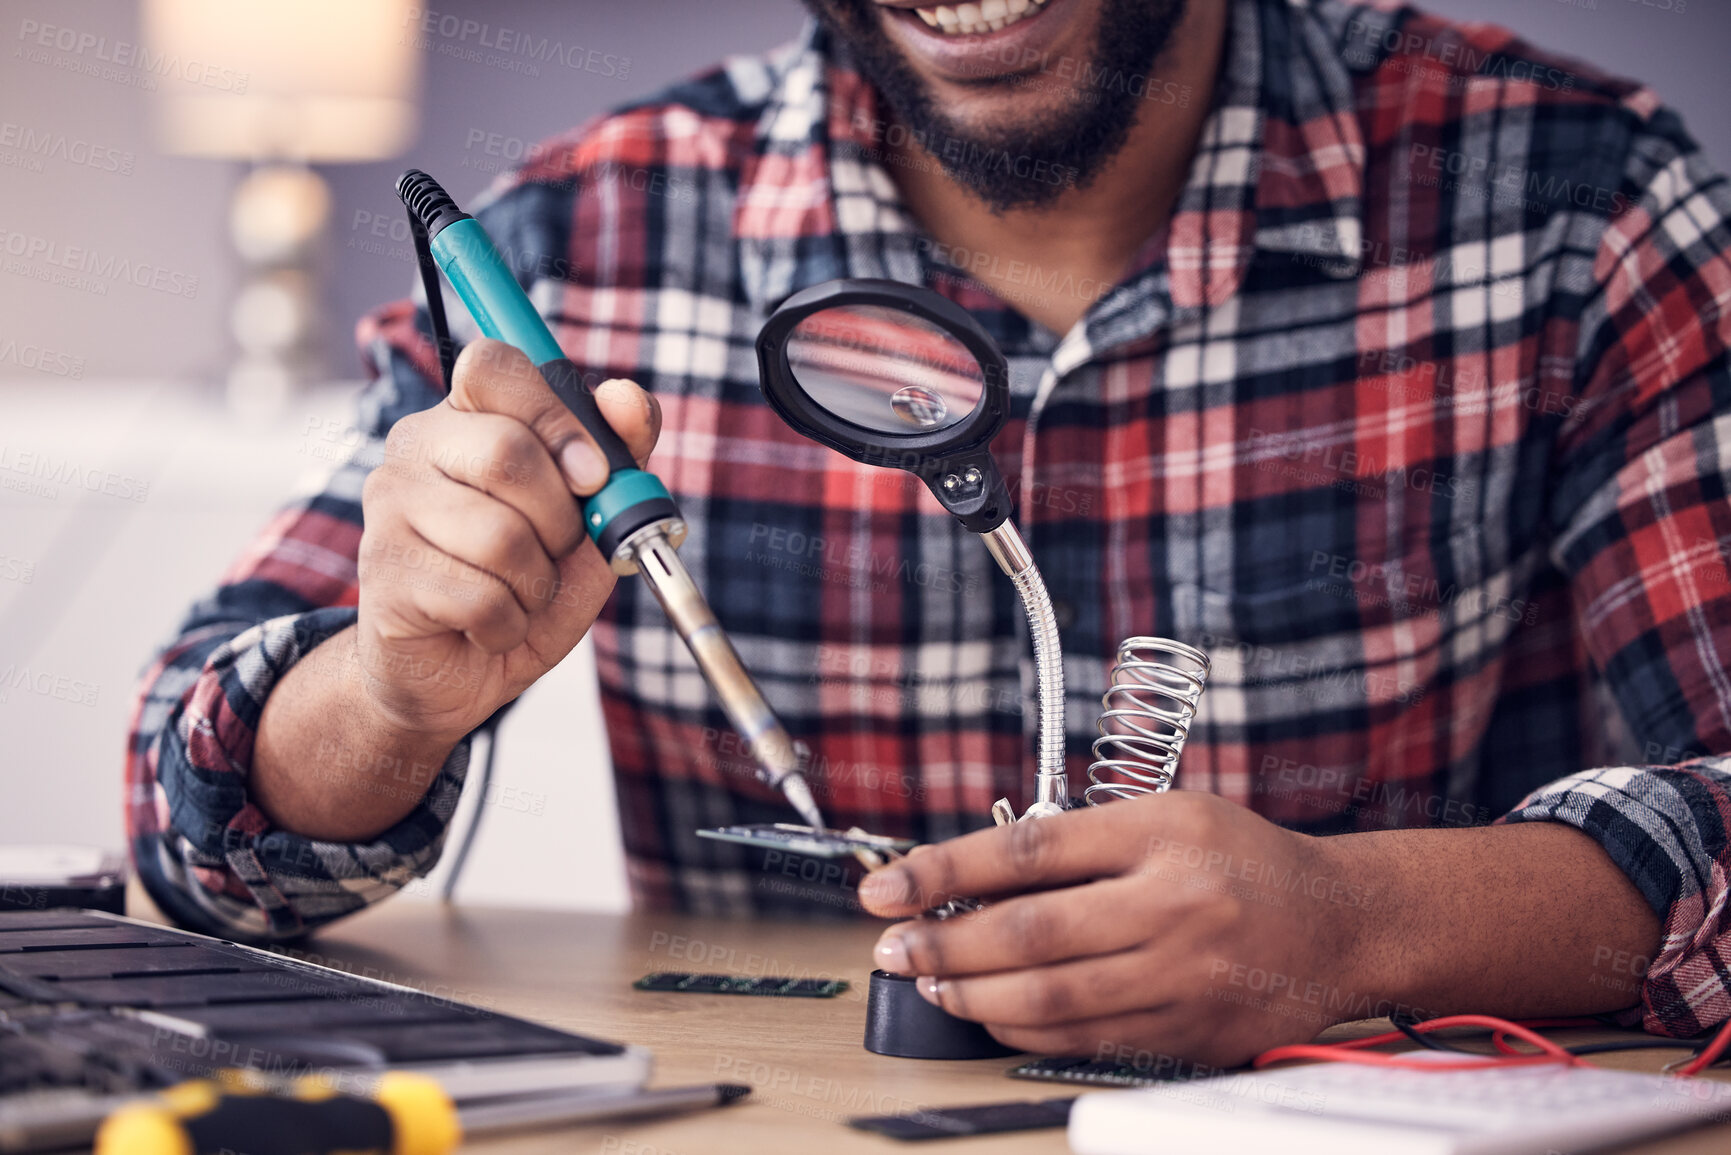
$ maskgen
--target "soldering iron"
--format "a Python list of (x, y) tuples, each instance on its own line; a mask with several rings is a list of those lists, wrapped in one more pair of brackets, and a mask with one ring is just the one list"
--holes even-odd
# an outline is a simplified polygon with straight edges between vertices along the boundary
[[(424, 229), (430, 252), (484, 335), (514, 345), (530, 358), (554, 394), (575, 415), (597, 445), (611, 473), (597, 493), (581, 500), (585, 529), (616, 574), (640, 573), (689, 649), (731, 723), (748, 742), (763, 780), (781, 791), (806, 822), (819, 829), (824, 825), (803, 773), (804, 754), (770, 708), (676, 552), (688, 529), (661, 479), (638, 467), (625, 443), (604, 419), (579, 369), (561, 349), (479, 222), (462, 210), (430, 175), (412, 168), (397, 178), (396, 189), (415, 224)], [(429, 307), (435, 306), (436, 284), (429, 284)]]

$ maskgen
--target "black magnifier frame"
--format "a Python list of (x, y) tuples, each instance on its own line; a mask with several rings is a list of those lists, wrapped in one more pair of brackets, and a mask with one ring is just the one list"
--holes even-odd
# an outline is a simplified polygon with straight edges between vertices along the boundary
[[(1008, 365), (995, 342), (967, 311), (930, 289), (887, 279), (837, 279), (800, 291), (789, 298), (765, 321), (756, 342), (761, 384), (770, 407), (793, 429), (863, 464), (903, 469), (921, 478), (942, 506), (974, 533), (989, 533), (1011, 517), (1015, 506), (1003, 477), (990, 455), (989, 444), (1004, 425), (1009, 411)], [(788, 359), (789, 340), (801, 322), (823, 311), (847, 306), (872, 306), (908, 314), (958, 341), (976, 360), (983, 376), (980, 400), (966, 416), (945, 427), (929, 431), (902, 433), (866, 428), (820, 407), (799, 383)]]

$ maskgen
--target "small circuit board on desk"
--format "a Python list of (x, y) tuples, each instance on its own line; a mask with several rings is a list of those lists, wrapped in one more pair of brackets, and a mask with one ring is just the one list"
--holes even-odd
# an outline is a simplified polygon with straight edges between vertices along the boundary
[(644, 976), (633, 984), (636, 989), (645, 991), (803, 998), (833, 998), (848, 990), (850, 984), (845, 980), (805, 978), (756, 977), (672, 972), (657, 972)]
[(1121, 1088), (1149, 1087), (1173, 1081), (1173, 1074), (1156, 1074), (1147, 1067), (1075, 1057), (1048, 1057), (1033, 1060), (1005, 1071), (1009, 1077), (1039, 1081), (1075, 1084), (1098, 1087)]
[(925, 1108), (901, 1114), (848, 1118), (848, 1125), (856, 1129), (875, 1132), (893, 1139), (908, 1141), (955, 1138), (1065, 1127), (1075, 1098), (1061, 1098), (1040, 1101), (1008, 1102), (947, 1108)]

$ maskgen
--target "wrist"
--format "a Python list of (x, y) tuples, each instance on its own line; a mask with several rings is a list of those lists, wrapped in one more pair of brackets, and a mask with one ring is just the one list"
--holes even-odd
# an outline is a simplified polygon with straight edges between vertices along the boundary
[(377, 707), (362, 685), (365, 674), (356, 660), (351, 638), (337, 635), (314, 648), (287, 670), (271, 691), (259, 716), (248, 779), (248, 799), (278, 828), (310, 838), (344, 842), (365, 841), (382, 833), (410, 812), (437, 777), (463, 733), (450, 736), (439, 728), (410, 726)]
[(1462, 829), (1413, 829), (1356, 833), (1325, 839), (1321, 851), (1333, 869), (1376, 888), (1370, 905), (1343, 913), (1341, 941), (1349, 945), (1336, 960), (1342, 982), (1386, 1008), (1407, 1007), (1422, 1015), (1473, 1011), (1512, 1017), (1588, 1014), (1620, 1009), (1639, 1000), (1639, 985), (1612, 980), (1599, 964), (1607, 957), (1651, 957), (1660, 940), (1660, 921), (1638, 890), (1591, 837), (1558, 823), (1525, 823)]
[(1330, 903), (1326, 916), (1333, 930), (1327, 939), (1334, 944), (1336, 982), (1351, 1006), (1384, 1008), (1405, 1007), (1416, 1010), (1426, 981), (1414, 968), (1422, 965), (1421, 952), (1413, 952), (1410, 928), (1402, 924), (1410, 909), (1411, 896), (1404, 892), (1399, 856), (1390, 857), (1388, 841), (1373, 834), (1344, 834), (1315, 838), (1320, 872), (1331, 880), (1331, 887), (1348, 896), (1348, 901)]
[(442, 748), (447, 752), (488, 718), (498, 706), (482, 703), (477, 695), (463, 695), (463, 704), (449, 710), (429, 711), (403, 683), (405, 679), (423, 682), (443, 678), (447, 685), (451, 680), (442, 667), (424, 677), (415, 659), (385, 651), (381, 646), (362, 644), (360, 627), (351, 628), (345, 637), (331, 639), (341, 646), (346, 685), (344, 696), (359, 716), (357, 720), (376, 741), (419, 750)]

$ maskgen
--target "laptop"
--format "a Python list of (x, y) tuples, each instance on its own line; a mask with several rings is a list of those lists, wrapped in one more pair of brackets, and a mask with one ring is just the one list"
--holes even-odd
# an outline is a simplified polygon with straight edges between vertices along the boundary
[(562, 1031), (407, 987), (302, 962), (255, 948), (92, 910), (0, 911), (0, 1152), (44, 1150), (88, 1140), (101, 1116), (121, 1099), (232, 1069), (283, 1081), (316, 1074), (341, 1086), (351, 1077), (358, 1084), (387, 1068), (432, 1076), (459, 1102), (576, 1089), (615, 1094), (643, 1087), (652, 1069), (648, 1050)]

